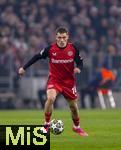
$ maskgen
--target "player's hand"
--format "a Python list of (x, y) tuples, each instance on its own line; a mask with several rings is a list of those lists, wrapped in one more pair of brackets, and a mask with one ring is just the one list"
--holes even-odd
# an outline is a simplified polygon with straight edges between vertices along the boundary
[(80, 73), (81, 71), (79, 68), (75, 67), (74, 69), (74, 73)]
[(20, 76), (24, 75), (25, 71), (22, 66), (21, 68), (19, 68), (18, 72)]

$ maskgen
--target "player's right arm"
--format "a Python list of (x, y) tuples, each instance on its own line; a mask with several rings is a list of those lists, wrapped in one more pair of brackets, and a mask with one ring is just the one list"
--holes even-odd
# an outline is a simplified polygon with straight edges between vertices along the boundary
[(23, 75), (28, 67), (29, 67), (33, 64), (40, 59), (46, 59), (48, 56), (48, 52), (50, 48), (50, 46), (49, 46), (45, 48), (40, 51), (41, 52), (35, 55), (22, 67), (20, 67), (18, 71), (19, 75)]

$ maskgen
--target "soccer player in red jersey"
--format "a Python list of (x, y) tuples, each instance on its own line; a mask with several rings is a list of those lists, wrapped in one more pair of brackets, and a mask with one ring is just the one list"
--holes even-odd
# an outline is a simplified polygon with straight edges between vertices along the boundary
[[(88, 134), (81, 128), (80, 127), (80, 122), (78, 109), (77, 102), (77, 92), (75, 82), (74, 73), (80, 73), (82, 68), (83, 68), (83, 59), (79, 56), (79, 52), (77, 48), (71, 43), (69, 43), (69, 35), (68, 30), (64, 27), (59, 27), (56, 31), (56, 42), (51, 44), (51, 45), (46, 48), (42, 49), (39, 53), (34, 56), (22, 67), (18, 71), (20, 75), (23, 75), (28, 67), (30, 66), (38, 60), (41, 59), (49, 58), (49, 76), (47, 84), (47, 99), (45, 105), (44, 111), (45, 123), (45, 127), (48, 128), (49, 126), (52, 113), (53, 109), (53, 104), (56, 99), (57, 94), (60, 93), (63, 95), (69, 104), (70, 109), (73, 122), (73, 126), (72, 130), (82, 136), (88, 136)], [(76, 63), (76, 68), (75, 66)]]

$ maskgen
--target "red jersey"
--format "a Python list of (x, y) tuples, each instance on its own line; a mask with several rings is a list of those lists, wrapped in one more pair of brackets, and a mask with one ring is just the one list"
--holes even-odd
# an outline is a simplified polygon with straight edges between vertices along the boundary
[(62, 82), (66, 84), (74, 84), (74, 63), (75, 53), (75, 49), (73, 45), (71, 44), (73, 43), (68, 43), (66, 47), (64, 48), (60, 48), (56, 45), (58, 44), (52, 44), (50, 48), (48, 56), (49, 58), (49, 66), (50, 70), (49, 74), (52, 79), (58, 82)]
[(76, 62), (77, 66), (83, 66), (83, 62), (81, 57), (79, 56), (79, 52), (75, 46), (71, 43), (67, 43), (67, 46), (64, 48), (62, 48), (58, 47), (56, 43), (52, 43), (50, 46), (40, 51), (40, 53), (35, 55), (27, 64), (25, 64), (23, 68), (25, 69), (27, 68), (39, 59), (44, 59), (48, 57), (49, 59), (49, 77), (53, 80), (57, 82), (60, 82), (64, 84), (74, 84), (74, 62)]

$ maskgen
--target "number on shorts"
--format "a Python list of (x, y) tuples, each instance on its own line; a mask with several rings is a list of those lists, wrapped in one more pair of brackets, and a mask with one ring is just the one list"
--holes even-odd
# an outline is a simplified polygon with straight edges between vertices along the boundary
[(75, 85), (72, 89), (73, 94), (76, 96), (77, 96), (77, 91)]

